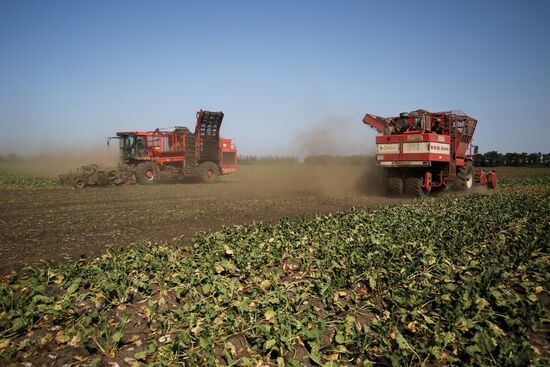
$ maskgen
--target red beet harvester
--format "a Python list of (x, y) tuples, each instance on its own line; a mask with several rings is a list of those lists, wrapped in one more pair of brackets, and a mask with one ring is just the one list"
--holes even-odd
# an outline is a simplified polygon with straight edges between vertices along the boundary
[(198, 177), (206, 183), (214, 180), (220, 175), (235, 173), (237, 166), (237, 152), (232, 139), (220, 138), (219, 131), (224, 116), (223, 112), (214, 112), (199, 110), (196, 115), (195, 133), (184, 127), (177, 127), (168, 130), (162, 129), (157, 129), (153, 131), (133, 131), (117, 132), (116, 136), (108, 139), (118, 139), (120, 143), (120, 159), (127, 166), (131, 167), (138, 182), (149, 184), (158, 182), (163, 171), (171, 171), (182, 175)]
[(495, 172), (487, 173), (481, 170), (474, 170), (472, 156), (472, 140), (478, 120), (466, 115), (463, 111), (431, 112), (421, 109), (409, 113), (405, 112), (396, 117), (385, 118), (369, 114), (364, 115), (363, 122), (377, 130), (382, 135), (376, 136), (376, 157), (375, 164), (383, 168), (386, 186), (390, 192), (400, 194), (404, 192), (416, 196), (423, 196), (436, 189), (444, 189), (452, 186), (468, 190), (473, 187), (474, 182), (492, 188), (496, 187), (497, 178)]

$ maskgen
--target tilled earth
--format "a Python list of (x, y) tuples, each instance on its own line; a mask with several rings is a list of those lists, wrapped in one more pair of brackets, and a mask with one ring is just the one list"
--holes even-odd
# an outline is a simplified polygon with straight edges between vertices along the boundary
[(189, 242), (197, 231), (217, 230), (224, 226), (263, 221), (275, 221), (282, 217), (308, 216), (363, 206), (375, 206), (388, 203), (398, 203), (409, 199), (397, 198), (388, 198), (378, 193), (365, 191), (368, 183), (358, 190), (359, 184), (366, 179), (358, 171), (320, 169), (306, 172), (296, 168), (265, 168), (261, 169), (244, 167), (238, 175), (230, 176), (215, 184), (177, 183), (148, 186), (93, 187), (80, 190), (71, 188), (41, 189), (0, 189), (0, 274), (6, 274), (46, 260), (63, 260), (68, 257), (77, 258), (83, 255), (100, 254), (109, 246), (125, 245), (139, 241), (167, 241), (184, 236)]

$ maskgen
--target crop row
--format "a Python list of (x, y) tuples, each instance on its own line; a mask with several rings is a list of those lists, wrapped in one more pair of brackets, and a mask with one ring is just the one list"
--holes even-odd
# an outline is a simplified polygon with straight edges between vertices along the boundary
[(182, 240), (175, 246), (147, 243), (111, 251), (97, 259), (80, 259), (61, 265), (51, 264), (29, 270), (30, 274), (8, 276), (0, 286), (0, 362), (32, 361), (36, 363), (104, 363), (165, 365), (180, 362), (188, 365), (219, 364), (255, 365), (259, 362), (276, 365), (440, 365), (544, 365), (548, 363), (548, 304), (550, 223), (549, 176), (541, 178), (511, 181), (492, 194), (429, 199), (399, 206), (368, 210), (355, 210), (291, 221), (283, 219), (276, 225), (258, 224), (232, 227), (216, 233), (198, 233), (190, 244)]
[(5, 188), (9, 189), (18, 188), (50, 188), (61, 187), (60, 183), (56, 180), (51, 178), (43, 177), (36, 177), (26, 176), (15, 173), (4, 171), (0, 171), (0, 189)]

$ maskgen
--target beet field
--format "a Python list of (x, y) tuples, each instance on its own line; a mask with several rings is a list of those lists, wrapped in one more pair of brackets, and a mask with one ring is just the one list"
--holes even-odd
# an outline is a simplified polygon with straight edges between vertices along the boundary
[[(0, 285), (0, 365), (51, 366), (233, 365), (252, 366), (442, 366), (446, 365), (467, 366), (544, 366), (550, 363), (549, 329), (550, 239), (550, 175), (544, 173), (502, 178), (496, 190), (462, 195), (449, 194), (421, 200), (391, 199), (369, 205), (370, 195), (335, 199), (336, 195), (281, 191), (276, 194), (258, 191), (253, 198), (242, 193), (246, 206), (219, 207), (205, 197), (203, 205), (174, 206), (172, 227), (185, 221), (183, 215), (200, 218), (214, 214), (213, 230), (199, 226), (180, 237), (175, 229), (170, 231), (171, 239), (153, 238), (139, 242), (140, 222), (154, 228), (155, 212), (141, 212), (138, 206), (131, 206), (133, 216), (124, 217), (128, 224), (105, 217), (103, 226), (97, 218), (89, 221), (78, 207), (64, 220), (75, 227), (74, 244), (93, 242), (116, 222), (123, 228), (133, 228), (132, 242), (123, 243), (120, 233), (113, 230), (112, 246), (53, 262), (27, 261), (33, 266), (5, 268)], [(38, 181), (39, 189), (3, 188), (3, 207), (17, 213), (21, 193), (39, 192), (38, 197), (70, 192), (46, 181)], [(94, 195), (100, 208), (95, 215), (114, 215), (119, 209), (109, 199), (127, 192), (156, 188), (92, 188), (83, 195)], [(9, 218), (2, 218), (3, 237), (12, 225), (41, 247), (41, 234)], [(238, 223), (223, 218), (237, 212)], [(70, 212), (70, 193), (63, 202)], [(204, 190), (183, 184), (182, 190)], [(163, 191), (181, 187), (167, 184)], [(273, 215), (254, 215), (272, 210)], [(230, 186), (214, 185), (216, 190)], [(186, 199), (178, 195), (179, 205)], [(54, 217), (54, 226), (62, 227)]]

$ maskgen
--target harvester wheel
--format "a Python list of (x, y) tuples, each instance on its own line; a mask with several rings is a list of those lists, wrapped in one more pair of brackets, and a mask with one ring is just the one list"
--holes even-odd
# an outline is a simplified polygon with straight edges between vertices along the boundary
[(86, 185), (86, 181), (82, 178), (78, 178), (74, 180), (74, 186), (79, 189), (83, 189)]
[(403, 181), (402, 177), (401, 172), (397, 171), (393, 172), (393, 171), (389, 172), (388, 171), (387, 182), (387, 188), (388, 192), (396, 194), (402, 194), (403, 192)]
[(407, 193), (408, 194), (415, 197), (424, 197), (426, 194), (423, 187), (422, 183), (422, 176), (418, 175), (413, 175), (405, 178), (405, 189)]
[(201, 164), (200, 163), (198, 170), (200, 180), (205, 183), (212, 183), (216, 181), (219, 175), (219, 171), (218, 167), (215, 163), (211, 162), (205, 162)]
[(457, 168), (457, 175), (459, 183), (459, 188), (469, 190), (473, 187), (474, 179), (474, 172), (473, 165), (472, 161), (465, 161), (464, 166)]
[(159, 180), (158, 170), (155, 169), (154, 165), (150, 162), (146, 162), (141, 164), (137, 168), (137, 179), (140, 183), (145, 184), (156, 184)]

